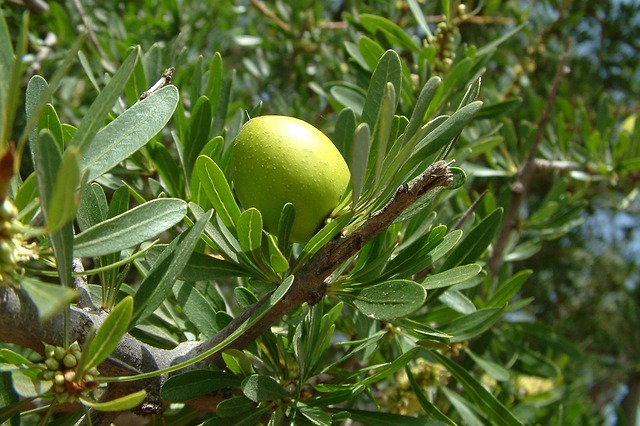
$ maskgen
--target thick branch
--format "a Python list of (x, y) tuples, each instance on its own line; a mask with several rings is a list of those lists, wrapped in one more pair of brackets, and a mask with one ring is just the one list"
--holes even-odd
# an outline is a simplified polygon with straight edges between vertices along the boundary
[[(255, 340), (286, 314), (304, 303), (314, 304), (321, 300), (326, 290), (325, 279), (342, 263), (358, 252), (367, 242), (386, 229), (403, 211), (424, 194), (437, 187), (450, 185), (453, 180), (448, 163), (440, 161), (430, 166), (419, 176), (398, 188), (389, 202), (350, 234), (337, 236), (318, 251), (298, 273), (288, 293), (255, 326), (248, 328), (246, 332), (226, 348), (242, 349)], [(126, 334), (110, 357), (98, 367), (103, 376), (123, 376), (159, 370), (192, 358), (221, 342), (240, 326), (267, 300), (267, 296), (237, 317), (215, 337), (205, 342), (185, 342), (170, 350), (159, 349), (145, 344)], [(39, 322), (36, 307), (24, 292), (13, 288), (1, 287), (0, 295), (0, 341), (18, 344), (42, 353), (43, 349), (42, 341), (59, 346), (63, 340), (63, 322), (61, 314), (43, 324)], [(85, 310), (72, 305), (70, 317), (70, 338), (82, 344), (92, 328), (102, 324), (107, 314), (101, 310), (92, 308), (90, 302), (84, 301)], [(107, 396), (114, 397), (134, 392), (143, 388), (147, 389), (150, 403), (158, 403), (160, 386), (165, 378), (159, 377), (154, 379), (110, 384)], [(191, 368), (204, 367), (220, 361), (220, 351), (211, 358)], [(101, 418), (97, 413), (92, 424), (109, 424), (114, 418)]]
[[(420, 197), (436, 187), (447, 186), (454, 180), (449, 168), (449, 163), (440, 161), (431, 165), (421, 174), (409, 182), (399, 187), (392, 198), (383, 208), (372, 214), (368, 220), (350, 234), (337, 236), (319, 250), (305, 266), (296, 274), (294, 283), (285, 297), (270, 310), (261, 321), (229, 345), (228, 348), (242, 349), (255, 340), (287, 313), (304, 303), (316, 304), (324, 296), (326, 289), (325, 279), (342, 263), (357, 253), (365, 244), (384, 230), (405, 210)], [(244, 322), (267, 300), (268, 296), (246, 310), (210, 341), (204, 343), (193, 350), (188, 357), (200, 354), (221, 342)], [(215, 363), (220, 363), (220, 351), (213, 358)]]

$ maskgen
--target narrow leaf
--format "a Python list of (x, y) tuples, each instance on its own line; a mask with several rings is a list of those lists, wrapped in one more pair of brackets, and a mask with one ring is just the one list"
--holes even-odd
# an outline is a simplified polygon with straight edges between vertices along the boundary
[(421, 285), (410, 280), (393, 280), (364, 288), (354, 298), (353, 303), (362, 313), (372, 318), (378, 319), (389, 320), (409, 315), (423, 305), (426, 298), (426, 291)]
[(215, 210), (222, 220), (225, 225), (230, 228), (234, 227), (241, 213), (239, 208), (234, 198), (227, 180), (222, 171), (212, 159), (201, 155), (196, 159), (195, 169), (199, 176), (202, 185), (206, 194), (213, 205)]
[(444, 365), (456, 380), (463, 386), (465, 390), (477, 405), (481, 409), (485, 412), (491, 421), (495, 424), (510, 426), (522, 426), (521, 422), (499, 401), (481, 384), (472, 376), (467, 371), (467, 370), (447, 357), (433, 350), (431, 354), (439, 362)]
[(104, 402), (95, 402), (83, 397), (79, 398), (82, 404), (88, 407), (96, 410), (105, 412), (124, 411), (130, 410), (141, 404), (145, 399), (147, 395), (146, 390), (141, 390), (134, 393), (112, 400)]
[(58, 285), (45, 283), (26, 277), (24, 277), (20, 283), (21, 287), (25, 290), (31, 300), (37, 308), (39, 317), (42, 322), (46, 321), (59, 312), (75, 299), (78, 295), (76, 290)]
[(69, 145), (78, 145), (83, 152), (91, 142), (98, 131), (102, 126), (104, 119), (111, 110), (115, 102), (122, 92), (131, 73), (134, 67), (140, 51), (140, 47), (134, 47), (131, 51), (121, 66), (111, 78), (106, 87), (102, 90), (86, 112), (75, 133)]
[(195, 398), (224, 388), (240, 386), (241, 382), (238, 378), (228, 372), (207, 370), (194, 370), (172, 376), (163, 384), (160, 394), (163, 400), (169, 402), (181, 402), (188, 401)]
[(98, 256), (120, 251), (143, 242), (155, 236), (173, 226), (182, 220), (186, 214), (187, 203), (179, 199), (161, 198), (147, 202), (110, 219), (104, 221), (93, 226), (76, 236), (74, 243), (74, 252), (76, 256)]
[(242, 391), (246, 397), (255, 402), (261, 402), (278, 400), (289, 396), (282, 386), (271, 377), (269, 376), (255, 374), (244, 379), (241, 386)]
[(78, 200), (77, 194), (80, 182), (80, 156), (76, 147), (70, 146), (64, 153), (62, 157), (61, 163), (56, 174), (56, 178), (50, 202), (47, 208), (48, 211), (46, 215), (48, 219), (47, 226), (50, 232), (57, 230), (72, 220), (75, 216)]
[(137, 151), (159, 132), (166, 124), (173, 114), (179, 99), (178, 91), (175, 86), (169, 85), (157, 91), (147, 98), (129, 108), (97, 133), (94, 137), (81, 147), (83, 172), (88, 170), (88, 181), (92, 181), (108, 171)]
[(118, 303), (109, 314), (98, 330), (90, 346), (82, 356), (81, 362), (85, 371), (98, 366), (113, 352), (126, 332), (132, 316), (133, 308), (133, 297), (127, 296)]
[(198, 220), (191, 229), (184, 232), (170, 243), (156, 260), (150, 271), (144, 279), (134, 297), (134, 313), (131, 328), (153, 313), (162, 303), (191, 256), (192, 252), (212, 214), (211, 210)]

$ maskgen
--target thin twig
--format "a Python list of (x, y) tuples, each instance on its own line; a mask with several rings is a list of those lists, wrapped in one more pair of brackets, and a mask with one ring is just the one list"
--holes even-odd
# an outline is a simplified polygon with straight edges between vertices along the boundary
[(140, 95), (139, 102), (145, 99), (158, 90), (167, 85), (171, 83), (173, 75), (175, 69), (174, 67), (170, 67), (165, 70), (160, 79), (146, 91), (145, 91)]
[(496, 274), (502, 264), (503, 256), (507, 246), (511, 232), (517, 229), (520, 207), (525, 198), (528, 193), (530, 184), (536, 171), (536, 158), (538, 153), (538, 149), (543, 139), (544, 132), (552, 110), (555, 104), (560, 84), (567, 71), (567, 65), (571, 43), (570, 39), (567, 39), (564, 49), (542, 116), (537, 124), (537, 130), (529, 150), (527, 158), (519, 170), (516, 180), (512, 186), (512, 194), (510, 203), (506, 211), (502, 227), (493, 249), (489, 263), (489, 269), (492, 274)]
[(251, 0), (251, 4), (255, 6), (263, 15), (271, 20), (282, 30), (287, 33), (291, 33), (291, 27), (277, 16), (275, 12), (274, 12), (265, 4), (260, 0)]

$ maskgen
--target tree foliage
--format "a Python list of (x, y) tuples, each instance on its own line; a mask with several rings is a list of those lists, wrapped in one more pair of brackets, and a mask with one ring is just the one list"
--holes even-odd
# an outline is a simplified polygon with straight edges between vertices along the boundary
[[(251, 0), (247, 2), (48, 2), (1, 3), (0, 54), (1, 252), (0, 295), (0, 421), (109, 424), (125, 410), (175, 424), (338, 424), (348, 419), (363, 424), (601, 424), (615, 417), (633, 422), (640, 395), (637, 340), (628, 338), (639, 331), (637, 261), (610, 248), (589, 249), (597, 239), (583, 231), (593, 213), (637, 211), (640, 127), (625, 118), (637, 111), (637, 51), (632, 6), (623, 2), (610, 9), (598, 3), (516, 2), (332, 2)], [(259, 211), (237, 205), (228, 163), (234, 138), (247, 118), (270, 113), (305, 118), (328, 134), (350, 166), (351, 185), (331, 217), (306, 244), (288, 242), (295, 210), (289, 204), (283, 209), (277, 233), (264, 232)], [(619, 403), (624, 384), (629, 396)]]

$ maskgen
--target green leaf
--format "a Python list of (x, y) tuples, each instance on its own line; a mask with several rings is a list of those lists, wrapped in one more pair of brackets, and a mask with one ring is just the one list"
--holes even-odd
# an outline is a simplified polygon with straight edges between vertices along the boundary
[[(205, 230), (204, 240), (209, 246), (213, 248), (227, 260), (229, 260), (236, 264), (239, 264), (239, 260), (238, 251), (240, 251), (239, 243), (235, 244), (229, 241), (218, 225), (210, 222), (206, 225)], [(189, 208), (196, 220), (199, 220), (205, 213), (199, 205), (193, 203), (189, 203)]]
[(140, 47), (136, 45), (131, 51), (121, 66), (111, 78), (106, 86), (98, 95), (85, 114), (69, 144), (78, 146), (83, 153), (92, 141), (97, 132), (102, 126), (104, 120), (123, 90), (135, 65), (140, 51)]
[(82, 355), (77, 371), (85, 371), (98, 366), (113, 352), (126, 332), (133, 313), (133, 297), (127, 296), (119, 302), (108, 315), (98, 330), (92, 342)]
[[(40, 197), (46, 222), (49, 223), (48, 213), (51, 212), (52, 200), (54, 196), (56, 177), (62, 161), (62, 155), (58, 148), (51, 132), (47, 130), (42, 130), (39, 135), (35, 145), (35, 165), (38, 190)], [(49, 236), (56, 260), (60, 283), (64, 286), (71, 286), (71, 265), (73, 253), (73, 232), (72, 223), (69, 221), (49, 234)]]
[(71, 221), (75, 216), (78, 200), (77, 192), (80, 182), (80, 156), (76, 147), (70, 146), (64, 153), (59, 167), (56, 174), (56, 178), (50, 202), (47, 207), (47, 226), (50, 232), (60, 229)]
[(272, 401), (286, 398), (288, 395), (284, 388), (273, 378), (269, 376), (255, 374), (245, 378), (242, 382), (241, 389), (246, 397), (255, 402), (261, 402)]
[(287, 257), (289, 256), (291, 246), (289, 243), (290, 234), (295, 218), (295, 208), (292, 203), (285, 203), (281, 212), (278, 224), (278, 247), (281, 253)]
[(356, 128), (356, 117), (353, 111), (349, 108), (344, 108), (339, 114), (336, 120), (333, 136), (332, 140), (348, 164), (350, 164), (350, 154), (351, 150), (350, 148), (353, 140), (353, 136)]
[(81, 147), (83, 172), (88, 170), (88, 181), (92, 181), (110, 170), (115, 166), (132, 155), (158, 133), (166, 124), (171, 117), (180, 98), (176, 86), (168, 85), (157, 91), (147, 98), (135, 104), (95, 134), (95, 136)]
[(410, 280), (391, 280), (365, 288), (353, 297), (353, 304), (364, 314), (372, 318), (386, 320), (394, 319), (408, 315), (421, 307), (426, 298), (426, 291), (422, 285)]
[(351, 419), (358, 424), (370, 426), (441, 426), (444, 424), (437, 421), (420, 418), (405, 416), (398, 414), (387, 413), (378, 411), (369, 411), (350, 409), (335, 409), (335, 411), (347, 411), (349, 414)]
[(366, 123), (362, 123), (355, 129), (350, 158), (351, 158), (351, 162), (350, 166), (353, 204), (354, 209), (357, 204), (363, 189), (365, 182), (371, 142), (370, 141), (370, 128)]
[(418, 52), (420, 49), (414, 40), (409, 36), (405, 30), (388, 19), (381, 16), (369, 14), (359, 14), (360, 22), (365, 29), (372, 34), (376, 34), (379, 30), (386, 36), (390, 43), (401, 47), (411, 52)]
[(207, 196), (213, 205), (216, 212), (227, 227), (232, 228), (234, 227), (241, 213), (232, 193), (228, 182), (222, 171), (218, 166), (211, 158), (202, 155), (197, 158), (195, 165), (195, 169), (200, 178), (201, 183)]
[(452, 375), (464, 388), (467, 393), (482, 411), (488, 416), (492, 423), (501, 425), (512, 426), (522, 426), (523, 424), (479, 382), (467, 372), (467, 370), (447, 357), (435, 351), (431, 351), (432, 356), (439, 362), (445, 366)]
[(85, 186), (80, 202), (76, 217), (80, 231), (84, 231), (97, 224), (103, 221), (107, 218), (108, 207), (105, 193), (102, 187), (96, 183), (92, 183)]
[(226, 349), (222, 354), (222, 358), (228, 370), (234, 374), (239, 377), (247, 377), (256, 373), (248, 357), (243, 351), (236, 349)]
[(170, 243), (156, 260), (151, 269), (143, 280), (134, 297), (134, 313), (130, 328), (132, 328), (154, 312), (162, 303), (187, 263), (205, 227), (212, 215), (211, 210), (198, 220), (191, 229), (184, 232)]
[(501, 381), (507, 381), (510, 377), (510, 373), (508, 369), (494, 362), (485, 359), (477, 355), (467, 348), (465, 351), (474, 361), (479, 367), (496, 380)]
[(402, 69), (400, 59), (397, 53), (392, 50), (388, 50), (380, 59), (371, 78), (370, 83), (362, 113), (362, 121), (368, 124), (370, 129), (375, 128), (383, 100), (387, 83), (392, 83), (396, 94), (401, 93)]
[(466, 315), (472, 314), (477, 310), (474, 304), (463, 294), (459, 291), (455, 289), (449, 289), (439, 296), (439, 300), (444, 304), (453, 310), (459, 313)]
[(521, 288), (528, 279), (533, 274), (533, 270), (522, 270), (515, 274), (502, 284), (500, 286), (487, 302), (486, 307), (502, 307), (514, 296), (518, 293)]
[(210, 281), (225, 277), (232, 277), (253, 276), (253, 270), (248, 270), (242, 267), (237, 264), (208, 255), (201, 253), (193, 252), (186, 266), (180, 275), (180, 279), (186, 281)]
[(51, 318), (63, 309), (78, 296), (78, 292), (74, 289), (58, 285), (45, 283), (28, 277), (23, 277), (20, 285), (26, 292), (38, 311), (39, 319), (44, 322)]
[(112, 400), (104, 402), (94, 402), (85, 397), (80, 397), (81, 403), (86, 406), (95, 410), (106, 412), (125, 411), (130, 410), (140, 405), (145, 399), (147, 395), (146, 390), (141, 390), (134, 393)]
[(240, 386), (241, 382), (238, 378), (228, 372), (207, 370), (194, 370), (172, 376), (164, 383), (161, 389), (160, 395), (164, 401), (171, 402), (181, 402), (188, 401), (197, 397), (229, 387), (236, 387)]
[(402, 141), (400, 145), (404, 145), (413, 138), (421, 126), (425, 119), (425, 115), (431, 102), (433, 99), (442, 81), (440, 77), (434, 76), (428, 80), (422, 88), (417, 100), (408, 125), (405, 130)]
[(173, 287), (173, 292), (177, 302), (185, 316), (195, 325), (199, 332), (207, 338), (213, 337), (219, 330), (215, 318), (216, 312), (211, 302), (196, 288), (192, 284), (188, 283), (179, 282)]
[(262, 237), (262, 230), (263, 224), (260, 212), (255, 208), (250, 208), (246, 210), (237, 218), (236, 229), (238, 236), (238, 240), (244, 252), (255, 258), (260, 256)]
[(460, 342), (468, 340), (483, 333), (490, 328), (501, 319), (505, 309), (489, 308), (487, 309), (481, 309), (452, 321), (440, 327), (440, 330), (452, 336), (451, 343)]
[[(255, 425), (257, 420), (256, 416), (259, 417), (262, 415), (262, 410), (257, 410), (254, 402), (244, 396), (239, 396), (223, 400), (216, 406), (216, 415), (224, 419), (224, 423), (222, 422), (212, 424), (226, 425), (233, 424), (234, 426), (243, 425)], [(245, 413), (240, 416), (240, 422), (236, 421), (236, 417), (238, 417), (239, 413)], [(246, 417), (249, 417), (249, 421), (245, 423)], [(228, 421), (230, 420), (235, 420), (232, 422)]]
[(440, 411), (427, 397), (413, 375), (410, 368), (405, 367), (405, 370), (412, 389), (417, 399), (421, 406), (430, 418), (442, 422), (446, 425), (452, 426), (456, 426), (456, 423)]
[(188, 181), (190, 180), (193, 167), (198, 156), (210, 138), (213, 111), (210, 100), (205, 96), (200, 96), (192, 110), (190, 121), (186, 136), (183, 140), (184, 148), (184, 163), (185, 173)]
[(492, 242), (500, 227), (502, 216), (502, 208), (497, 208), (470, 231), (455, 249), (450, 254), (440, 269), (440, 271), (445, 271), (459, 265), (475, 262), (485, 251)]
[(480, 265), (476, 264), (471, 264), (467, 265), (459, 266), (452, 269), (429, 276), (423, 280), (421, 284), (428, 290), (432, 289), (448, 287), (465, 282), (478, 275), (482, 269)]
[(364, 387), (380, 381), (389, 377), (409, 363), (417, 354), (422, 349), (419, 347), (413, 347), (413, 348), (402, 354), (391, 362), (377, 366), (374, 372), (357, 383)]
[(64, 146), (64, 136), (63, 129), (56, 111), (51, 103), (44, 105), (38, 123), (37, 130), (32, 131), (32, 135), (35, 135), (38, 130), (47, 129), (52, 133), (60, 151), (63, 152)]
[(161, 198), (147, 202), (121, 214), (92, 226), (75, 237), (74, 244), (74, 255), (79, 256), (99, 256), (120, 251), (143, 242), (161, 233), (181, 221), (186, 215), (187, 203), (179, 199)]

